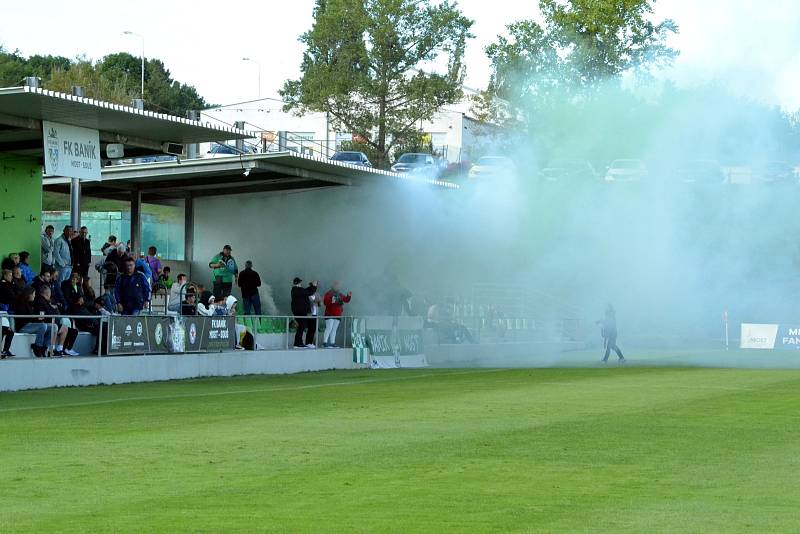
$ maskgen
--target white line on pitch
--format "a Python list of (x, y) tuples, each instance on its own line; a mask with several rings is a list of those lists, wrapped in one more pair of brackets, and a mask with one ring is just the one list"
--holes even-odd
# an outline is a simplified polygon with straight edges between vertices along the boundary
[[(199, 393), (192, 393), (158, 396), (125, 397), (93, 401), (47, 405), (0, 408), (0, 413), (47, 409), (78, 407), (126, 402), (161, 400), (170, 400), (188, 398), (195, 398), (270, 392), (293, 391), (333, 387), (350, 386), (386, 382), (391, 382), (421, 378), (501, 372), (512, 369), (490, 369), (488, 370), (464, 371), (444, 373), (429, 373), (389, 378), (381, 378), (361, 380), (354, 379), (349, 381), (276, 387)], [(230, 377), (218, 377), (222, 378), (232, 378)]]

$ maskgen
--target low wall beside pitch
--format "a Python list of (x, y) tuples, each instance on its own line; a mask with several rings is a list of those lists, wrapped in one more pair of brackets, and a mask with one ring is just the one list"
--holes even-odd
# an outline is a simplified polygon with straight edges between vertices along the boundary
[(219, 377), (262, 374), (284, 374), (335, 369), (353, 369), (351, 349), (300, 350), (244, 351), (192, 354), (171, 354), (126, 356), (4, 360), (0, 365), (0, 391), (13, 391), (62, 387), (158, 381), (207, 377)]

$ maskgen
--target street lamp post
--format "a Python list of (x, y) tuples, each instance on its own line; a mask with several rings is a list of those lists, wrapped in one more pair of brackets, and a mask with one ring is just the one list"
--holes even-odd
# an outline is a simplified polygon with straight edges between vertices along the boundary
[(141, 40), (141, 95), (142, 101), (144, 98), (144, 88), (145, 66), (144, 39), (143, 35), (134, 32), (128, 31), (124, 31), (124, 34), (139, 37)]
[(255, 60), (248, 57), (243, 57), (242, 59), (243, 61), (247, 61), (255, 63), (257, 65), (258, 73), (258, 97), (261, 98), (261, 66), (259, 62)]

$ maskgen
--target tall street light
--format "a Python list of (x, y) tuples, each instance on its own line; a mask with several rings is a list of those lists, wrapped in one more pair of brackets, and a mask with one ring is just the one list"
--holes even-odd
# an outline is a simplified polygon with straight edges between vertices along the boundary
[(259, 62), (255, 60), (248, 57), (243, 57), (242, 60), (252, 62), (256, 64), (258, 69), (258, 97), (261, 98), (261, 66)]
[(144, 41), (143, 35), (130, 31), (124, 31), (124, 34), (139, 37), (141, 40), (141, 99), (144, 100), (144, 88), (145, 66)]

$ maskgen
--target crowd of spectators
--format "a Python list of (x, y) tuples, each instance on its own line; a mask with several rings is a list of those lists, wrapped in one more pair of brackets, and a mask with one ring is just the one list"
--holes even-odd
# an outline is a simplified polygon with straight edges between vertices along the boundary
[(318, 319), (320, 307), (324, 305), (325, 326), (322, 347), (327, 348), (336, 348), (336, 335), (343, 313), (344, 304), (349, 303), (352, 297), (352, 292), (343, 295), (339, 282), (334, 282), (329, 290), (320, 298), (318, 291), (318, 283), (315, 279), (304, 287), (302, 278), (294, 277), (291, 293), (291, 310), (297, 325), (293, 346), (295, 349), (316, 348), (315, 341), (315, 335), (318, 329)]
[[(180, 273), (172, 280), (171, 268), (163, 264), (154, 245), (137, 257), (131, 252), (130, 242), (121, 242), (112, 234), (100, 248), (101, 258), (93, 265), (91, 236), (85, 226), (77, 230), (68, 224), (57, 237), (54, 226), (48, 224), (41, 236), (41, 266), (30, 266), (31, 253), (24, 251), (12, 253), (2, 259), (0, 274), (0, 359), (12, 357), (11, 346), (15, 332), (33, 334), (32, 353), (37, 357), (77, 356), (74, 345), (80, 331), (89, 332), (97, 339), (104, 325), (100, 317), (117, 314), (135, 316), (150, 309), (154, 294), (166, 298), (168, 313), (180, 315), (234, 315), (238, 301), (231, 293), (235, 285), (240, 291), (244, 315), (262, 315), (262, 305), (259, 293), (263, 281), (249, 259), (240, 272), (229, 244), (208, 263), (212, 273), (212, 290)], [(304, 286), (300, 277), (294, 279), (291, 291), (291, 310), (296, 326), (293, 348), (316, 348), (315, 341), (320, 316), (324, 315), (325, 323), (322, 347), (335, 347), (337, 331), (345, 304), (351, 301), (352, 293), (343, 293), (338, 282), (333, 283), (328, 291), (321, 295), (316, 280)], [(99, 295), (94, 290), (90, 274), (92, 266), (100, 276)]]
[[(11, 346), (15, 332), (35, 335), (31, 350), (35, 357), (57, 357), (78, 355), (73, 346), (80, 331), (89, 332), (98, 340), (102, 323), (99, 317), (113, 314), (136, 315), (148, 308), (153, 293), (160, 290), (166, 291), (172, 284), (169, 267), (162, 266), (155, 247), (150, 247), (146, 256), (134, 258), (130, 251), (130, 243), (119, 243), (112, 234), (101, 248), (102, 258), (94, 266), (101, 278), (101, 294), (97, 296), (89, 275), (92, 264), (92, 250), (91, 237), (85, 225), (76, 231), (68, 224), (56, 238), (54, 226), (48, 224), (41, 236), (41, 264), (37, 271), (29, 262), (31, 256), (28, 251), (14, 252), (3, 258), (0, 267), (0, 323), (2, 330), (0, 348), (0, 359), (14, 357)], [(96, 344), (93, 353), (100, 348)]]
[(85, 331), (97, 335), (100, 327), (99, 317), (105, 307), (103, 299), (96, 296), (88, 276), (82, 276), (78, 270), (73, 270), (65, 280), (57, 267), (43, 265), (36, 276), (26, 261), (31, 255), (26, 251), (10, 255), (2, 260), (0, 275), (0, 323), (2, 327), (2, 350), (0, 358), (14, 357), (11, 346), (15, 331), (36, 335), (30, 349), (36, 357), (52, 356), (57, 357), (79, 355), (73, 348), (79, 331)]

